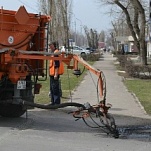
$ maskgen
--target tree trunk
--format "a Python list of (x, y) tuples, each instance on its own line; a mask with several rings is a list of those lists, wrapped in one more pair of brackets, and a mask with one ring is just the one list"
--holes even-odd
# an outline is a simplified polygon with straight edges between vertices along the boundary
[(143, 65), (147, 65), (147, 48), (145, 40), (145, 34), (146, 22), (145, 11), (141, 4), (138, 0), (131, 0), (133, 4), (134, 9), (136, 7), (138, 9), (140, 16), (141, 20), (140, 25), (140, 32), (139, 36), (140, 46), (141, 55), (142, 59), (142, 63)]
[[(126, 16), (126, 20), (129, 28), (131, 32), (132, 36), (134, 39), (134, 43), (136, 46), (142, 59), (142, 64), (145, 65), (147, 64), (147, 58), (146, 53), (147, 55), (146, 51), (147, 53), (145, 38), (145, 27), (146, 23), (145, 16), (145, 11), (142, 6), (141, 3), (137, 0), (130, 0), (131, 4), (132, 4), (135, 11), (136, 12), (137, 12), (134, 16), (134, 17), (139, 14), (140, 16), (141, 23), (138, 22), (133, 25), (131, 19), (131, 17), (129, 13), (127, 8), (122, 5), (119, 1), (120, 0), (114, 0), (114, 3), (120, 7), (122, 9)], [(141, 24), (140, 25), (139, 31), (138, 29), (138, 25), (136, 27), (136, 24)], [(136, 21), (139, 21), (135, 19), (137, 18), (135, 18), (133, 19)], [(134, 28), (135, 27), (137, 28)], [(138, 34), (140, 35), (137, 35)]]

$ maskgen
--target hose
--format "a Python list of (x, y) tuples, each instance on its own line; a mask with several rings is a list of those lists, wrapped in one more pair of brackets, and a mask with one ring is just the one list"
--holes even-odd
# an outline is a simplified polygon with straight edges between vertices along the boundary
[(33, 102), (23, 101), (22, 103), (25, 105), (33, 107), (35, 107), (43, 109), (55, 109), (67, 107), (69, 106), (80, 107), (84, 109), (85, 109), (85, 106), (83, 104), (72, 102), (57, 104), (53, 105), (49, 104), (38, 104)]

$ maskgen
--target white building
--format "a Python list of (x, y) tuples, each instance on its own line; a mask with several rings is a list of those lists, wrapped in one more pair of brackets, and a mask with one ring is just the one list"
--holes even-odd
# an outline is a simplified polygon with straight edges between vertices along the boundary
[(124, 44), (125, 52), (131, 52), (135, 51), (134, 48), (134, 41), (132, 36), (116, 36), (118, 37), (114, 37), (116, 38), (117, 46), (117, 50), (119, 50), (119, 46), (122, 44)]

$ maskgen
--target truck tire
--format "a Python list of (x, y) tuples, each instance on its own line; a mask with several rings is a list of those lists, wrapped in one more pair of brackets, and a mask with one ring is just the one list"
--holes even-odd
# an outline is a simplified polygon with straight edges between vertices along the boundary
[(20, 105), (14, 104), (0, 104), (0, 115), (4, 117), (19, 117), (23, 115), (26, 111), (27, 110), (23, 109), (24, 108)]

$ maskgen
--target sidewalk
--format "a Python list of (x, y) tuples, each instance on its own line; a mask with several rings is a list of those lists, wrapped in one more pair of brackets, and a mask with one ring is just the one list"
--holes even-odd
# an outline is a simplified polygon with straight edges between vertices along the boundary
[[(137, 98), (136, 98), (127, 90), (122, 81), (122, 77), (118, 76), (117, 71), (116, 73), (116, 68), (114, 65), (114, 60), (117, 58), (111, 57), (113, 56), (107, 53), (103, 55), (103, 58), (102, 58), (94, 64), (94, 67), (101, 70), (104, 74), (106, 78), (107, 93), (106, 102), (112, 104), (112, 108), (109, 111), (109, 113), (111, 113), (115, 115), (126, 116), (134, 117), (143, 118), (147, 119), (148, 117), (150, 120), (151, 117), (147, 115), (143, 108), (140, 104)], [(72, 97), (73, 102), (78, 102), (83, 104), (87, 102), (88, 102), (92, 105), (96, 104), (97, 102), (97, 92), (94, 82), (95, 80), (95, 85), (97, 81), (97, 77), (93, 74), (88, 71), (88, 72), (81, 84), (78, 87), (75, 91)], [(93, 77), (93, 81), (92, 79)]]

